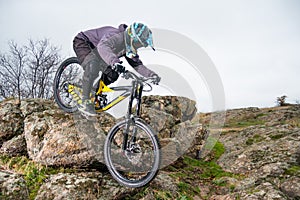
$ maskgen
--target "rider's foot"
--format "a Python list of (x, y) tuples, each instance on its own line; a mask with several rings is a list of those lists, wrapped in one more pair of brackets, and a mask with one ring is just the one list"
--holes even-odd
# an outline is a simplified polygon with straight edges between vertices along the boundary
[(83, 103), (78, 105), (78, 110), (82, 113), (88, 116), (95, 116), (97, 115), (95, 111), (95, 108), (93, 102), (92, 102), (89, 100), (84, 100)]

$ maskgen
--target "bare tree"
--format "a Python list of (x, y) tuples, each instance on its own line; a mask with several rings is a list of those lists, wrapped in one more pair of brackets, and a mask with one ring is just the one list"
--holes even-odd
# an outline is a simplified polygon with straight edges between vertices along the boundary
[(9, 49), (9, 54), (0, 54), (0, 75), (1, 75), (0, 79), (1, 85), (0, 94), (3, 98), (12, 97), (17, 97), (19, 100), (24, 94), (25, 96), (22, 86), (24, 82), (24, 71), (26, 60), (26, 49), (23, 47), (19, 47), (14, 41), (10, 41), (9, 43), (10, 51)]
[(13, 41), (9, 42), (10, 51), (5, 54), (0, 53), (0, 98), (16, 97), (20, 98), (51, 98), (53, 94), (52, 89), (53, 80), (56, 68), (61, 61), (61, 57), (59, 54), (59, 49), (51, 44), (48, 39), (34, 41), (30, 39), (28, 45), (20, 47)]
[(28, 69), (26, 72), (27, 84), (27, 89), (29, 93), (31, 98), (50, 98), (52, 95), (52, 84), (56, 67), (61, 61), (60, 56), (58, 53), (59, 49), (55, 46), (51, 46), (48, 38), (43, 40), (37, 41), (29, 40), (29, 44), (26, 48), (28, 53)]

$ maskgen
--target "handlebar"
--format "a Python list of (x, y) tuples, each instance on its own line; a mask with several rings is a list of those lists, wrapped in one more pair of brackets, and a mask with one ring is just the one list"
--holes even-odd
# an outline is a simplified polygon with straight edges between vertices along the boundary
[(134, 73), (127, 70), (126, 70), (121, 74), (123, 74), (123, 78), (127, 80), (130, 78), (133, 79), (143, 82), (148, 82), (146, 81), (152, 80), (152, 83), (155, 84), (155, 82), (156, 78), (152, 77), (144, 77), (140, 76), (140, 77), (138, 76)]

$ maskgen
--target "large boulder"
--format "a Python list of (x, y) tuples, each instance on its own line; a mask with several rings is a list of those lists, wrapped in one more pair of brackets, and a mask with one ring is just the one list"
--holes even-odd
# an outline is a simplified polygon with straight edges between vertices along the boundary
[(29, 157), (33, 160), (44, 165), (85, 167), (96, 163), (103, 160), (102, 151), (106, 133), (99, 124), (101, 124), (101, 120), (104, 121), (103, 126), (104, 128), (108, 125), (104, 123), (114, 124), (114, 118), (107, 114), (100, 115), (95, 121), (90, 121), (78, 115), (67, 114), (60, 110), (54, 109), (37, 113), (33, 113), (25, 119), (25, 135)]
[(0, 102), (0, 147), (1, 147), (3, 143), (13, 138), (14, 137), (19, 135), (23, 133), (24, 127), (24, 117), (20, 109), (20, 103), (14, 99), (11, 99)]
[(195, 115), (197, 111), (196, 106), (195, 108), (196, 102), (192, 100), (185, 97), (171, 96), (144, 96), (142, 100), (143, 102), (143, 108), (150, 108), (164, 112), (173, 116), (175, 123), (182, 122), (189, 120), (191, 120)]
[(37, 196), (36, 196), (35, 200), (66, 199), (99, 199), (101, 196), (101, 184), (100, 179), (102, 175), (99, 173), (82, 173), (64, 174), (60, 173), (60, 174), (53, 175), (41, 186)]
[[(174, 162), (185, 153), (193, 154), (193, 156), (196, 156), (196, 153), (199, 149), (203, 135), (202, 126), (198, 123), (191, 122), (196, 115), (197, 110), (195, 106), (195, 101), (189, 99), (184, 97), (170, 96), (144, 96), (143, 98), (142, 113), (141, 117), (155, 130), (158, 135), (161, 144), (162, 158), (162, 168)], [(194, 145), (198, 146), (195, 148), (191, 147)]]

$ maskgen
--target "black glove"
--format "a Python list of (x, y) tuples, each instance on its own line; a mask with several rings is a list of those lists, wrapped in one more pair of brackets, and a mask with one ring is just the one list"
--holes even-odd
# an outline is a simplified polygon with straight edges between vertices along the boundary
[(160, 78), (157, 74), (153, 74), (151, 77), (153, 80), (153, 84), (158, 85), (159, 81), (160, 83), (161, 78), (161, 76)]
[(120, 63), (115, 63), (112, 67), (112, 69), (120, 74), (124, 72), (125, 72), (125, 67)]
[(104, 72), (102, 74), (101, 80), (103, 80), (104, 84), (107, 85), (108, 85), (114, 82), (118, 79), (119, 75), (119, 73), (114, 70), (113, 70), (111, 66), (108, 66)]

